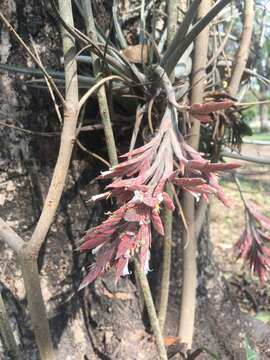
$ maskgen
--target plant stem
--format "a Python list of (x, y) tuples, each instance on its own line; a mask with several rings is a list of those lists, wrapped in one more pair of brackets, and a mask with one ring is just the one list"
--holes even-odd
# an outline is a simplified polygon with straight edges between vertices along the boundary
[(16, 252), (22, 267), (22, 273), (27, 296), (29, 311), (33, 328), (33, 329), (42, 360), (53, 360), (55, 357), (53, 346), (50, 334), (48, 321), (46, 315), (46, 310), (41, 291), (37, 263), (37, 256), (32, 256), (26, 252), (24, 254), (24, 250), (26, 247), (26, 243), (0, 218), (0, 239), (12, 248)]
[[(165, 324), (168, 305), (169, 293), (170, 278), (171, 262), (171, 251), (172, 233), (173, 213), (165, 207), (164, 214), (164, 232), (163, 249), (162, 270), (161, 281), (160, 290), (161, 288), (160, 296), (160, 300), (158, 312), (158, 317), (160, 325), (161, 332), (163, 333)], [(177, 23), (177, 1), (173, 0), (169, 0), (167, 7), (168, 16), (167, 33), (167, 44), (169, 46), (175, 35)], [(166, 184), (166, 191), (173, 200), (173, 192), (171, 184)], [(174, 79), (174, 72), (170, 75), (170, 80), (173, 85)]]
[(47, 71), (39, 61), (31, 50), (16, 31), (5, 17), (1, 11), (0, 12), (0, 18), (2, 21), (7, 27), (10, 32), (15, 36), (17, 40), (26, 51), (31, 58), (37, 65), (40, 69), (46, 79), (47, 79), (51, 86), (54, 90), (64, 106), (65, 101), (62, 96), (61, 92), (60, 92), (51, 76), (49, 75)]
[(240, 41), (240, 45), (236, 57), (236, 61), (234, 67), (232, 76), (229, 85), (227, 89), (228, 94), (234, 97), (237, 93), (243, 73), (245, 69), (248, 58), (252, 34), (253, 27), (254, 13), (254, 0), (245, 0), (244, 16), (244, 20), (243, 29)]
[[(78, 90), (77, 67), (75, 57), (76, 51), (74, 38), (62, 27), (62, 32), (63, 47), (65, 66), (65, 76), (66, 90), (64, 116), (64, 123), (62, 131), (59, 153), (52, 179), (40, 218), (30, 241), (26, 247), (26, 251), (30, 254), (38, 254), (40, 248), (47, 234), (57, 210), (64, 187), (68, 171), (73, 148), (76, 138), (76, 130), (78, 115)], [(59, 0), (59, 10), (64, 20), (69, 24), (73, 26), (73, 18), (71, 1)]]
[(41, 290), (38, 268), (37, 261), (35, 257), (31, 258), (26, 254), (22, 256), (19, 256), (25, 288), (27, 296), (27, 302), (31, 319), (31, 321), (37, 344), (40, 352), (40, 356), (42, 360), (51, 360), (55, 359), (55, 353), (50, 332), (48, 320), (46, 315), (46, 311)]
[[(184, 232), (183, 241), (183, 278), (179, 328), (179, 336), (182, 342), (187, 344), (187, 348), (191, 350), (194, 328), (196, 304), (197, 272), (196, 256), (197, 254), (197, 240), (195, 234), (195, 206), (194, 197), (186, 191), (183, 196), (183, 208), (184, 214), (189, 230)], [(193, 65), (192, 88), (191, 103), (199, 103), (203, 101), (203, 96), (204, 86), (203, 82), (198, 82), (198, 79), (205, 75), (205, 68), (207, 61), (209, 30), (208, 25), (197, 37), (195, 43)], [(188, 142), (194, 149), (198, 149), (200, 133), (200, 123), (196, 119), (192, 119), (192, 125), (188, 135)], [(198, 10), (198, 19), (202, 18), (211, 10), (212, 0), (202, 0)]]
[[(167, 311), (169, 294), (170, 276), (171, 264), (171, 254), (172, 232), (172, 226), (173, 220), (172, 211), (165, 209), (164, 212), (164, 230), (163, 253), (162, 266), (161, 287), (160, 300), (158, 313), (158, 317), (160, 325), (161, 332), (163, 332), (166, 319), (166, 315)], [(173, 194), (171, 184), (167, 184), (166, 191), (173, 200)]]
[(153, 300), (147, 278), (144, 272), (138, 259), (134, 258), (134, 262), (135, 268), (140, 286), (142, 290), (150, 322), (155, 338), (158, 352), (160, 360), (167, 360), (167, 355), (166, 350), (163, 339), (162, 334), (157, 316)]
[(0, 240), (4, 241), (7, 245), (17, 253), (23, 248), (24, 244), (24, 242), (20, 236), (8, 226), (2, 218), (0, 218)]
[(12, 359), (13, 360), (20, 360), (20, 356), (18, 347), (15, 340), (13, 333), (5, 307), (1, 292), (0, 293), (0, 332), (2, 339), (4, 347), (7, 351), (7, 353)]
[[(97, 93), (100, 112), (102, 123), (103, 124), (108, 153), (111, 166), (115, 166), (118, 162), (115, 141), (110, 117), (110, 113), (107, 98), (105, 86), (101, 86)], [(85, 12), (85, 22), (87, 34), (89, 38), (96, 47), (98, 43), (97, 37), (92, 8), (91, 0), (83, 0), (82, 5)], [(98, 56), (92, 53), (94, 75), (97, 81), (100, 74), (101, 69), (99, 60)]]

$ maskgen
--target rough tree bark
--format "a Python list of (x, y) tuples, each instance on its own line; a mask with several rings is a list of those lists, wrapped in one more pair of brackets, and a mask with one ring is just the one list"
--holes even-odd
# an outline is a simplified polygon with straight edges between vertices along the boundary
[[(156, 347), (143, 319), (137, 292), (132, 277), (123, 279), (115, 286), (113, 273), (107, 276), (81, 292), (76, 292), (81, 280), (81, 268), (86, 259), (78, 255), (76, 241), (80, 239), (85, 229), (97, 224), (104, 215), (105, 206), (87, 204), (87, 200), (99, 191), (97, 183), (91, 181), (96, 177), (100, 170), (99, 164), (75, 147), (72, 159), (64, 194), (53, 224), (42, 247), (38, 267), (43, 295), (52, 333), (52, 337), (59, 359), (76, 360), (80, 359), (145, 360), (157, 360)], [(25, 86), (25, 81), (31, 77), (1, 73), (0, 84), (0, 121), (9, 124), (33, 131), (30, 135), (19, 130), (1, 126), (0, 131), (1, 147), (0, 152), (1, 179), (0, 185), (0, 215), (24, 239), (30, 238), (39, 217), (52, 174), (59, 146), (59, 136), (43, 137), (34, 132), (60, 132), (60, 126), (48, 93), (41, 90)], [(199, 253), (205, 254), (204, 264), (200, 264), (199, 290), (198, 294), (199, 306), (197, 313), (194, 347), (203, 345), (220, 354), (222, 359), (239, 359), (238, 355), (241, 338), (238, 333), (241, 328), (235, 319), (242, 319), (230, 296), (229, 292), (213, 264), (205, 242), (200, 243)], [(3, 0), (0, 7), (27, 43), (31, 34), (45, 67), (59, 69), (61, 54), (60, 34), (46, 6), (46, 1), (30, 0), (17, 2), (10, 0)], [(21, 271), (13, 251), (0, 242), (0, 288), (13, 332), (21, 353), (21, 359), (30, 360), (38, 360), (39, 356), (32, 332)], [(182, 252), (178, 241), (180, 234), (175, 220), (172, 244), (173, 252), (169, 310), (166, 325), (166, 334), (176, 335), (179, 309), (179, 272)], [(33, 66), (31, 61), (2, 25), (0, 25), (2, 43), (0, 52), (1, 62), (25, 66)], [(104, 139), (100, 132), (83, 138), (86, 144), (90, 146), (100, 146)], [(9, 359), (0, 340), (0, 358)], [(152, 279), (159, 276), (157, 265), (153, 265)], [(97, 116), (93, 109), (88, 110), (87, 116), (92, 117)], [(265, 342), (265, 349), (269, 345)]]

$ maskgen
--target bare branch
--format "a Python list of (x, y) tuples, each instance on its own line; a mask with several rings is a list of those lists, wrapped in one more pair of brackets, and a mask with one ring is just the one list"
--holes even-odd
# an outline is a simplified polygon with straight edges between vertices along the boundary
[(158, 353), (161, 360), (167, 360), (167, 355), (166, 350), (163, 339), (161, 330), (159, 324), (158, 318), (157, 317), (155, 308), (151, 294), (151, 291), (145, 274), (138, 259), (134, 258), (134, 263), (139, 284), (140, 284), (144, 298), (147, 309), (148, 314), (150, 323), (155, 337)]
[(25, 244), (23, 240), (12, 228), (7, 225), (5, 221), (1, 218), (0, 219), (0, 240), (2, 240), (4, 242), (17, 253), (21, 251), (22, 248)]
[[(40, 218), (30, 241), (27, 245), (27, 251), (37, 254), (46, 236), (55, 215), (63, 191), (70, 162), (72, 152), (76, 137), (76, 130), (78, 114), (78, 90), (77, 67), (75, 57), (76, 53), (75, 42), (74, 38), (63, 28), (62, 29), (63, 48), (65, 64), (66, 104), (64, 116), (64, 123), (61, 138), (59, 153), (52, 179), (44, 205)], [(70, 1), (59, 0), (59, 5), (62, 16), (67, 22), (73, 25), (72, 10)]]
[(231, 96), (235, 96), (238, 90), (243, 73), (245, 69), (248, 58), (253, 27), (254, 13), (254, 0), (245, 0), (244, 20), (244, 24), (242, 33), (240, 43), (239, 49), (237, 54), (233, 72), (227, 91)]
[[(104, 130), (108, 152), (111, 165), (116, 165), (118, 161), (116, 148), (114, 136), (112, 127), (111, 123), (110, 114), (105, 87), (103, 86), (98, 89), (98, 100), (101, 118)], [(84, 0), (82, 5), (84, 10), (86, 14), (86, 28), (88, 36), (92, 43), (97, 47), (97, 38), (93, 15), (92, 8), (91, 0)], [(93, 62), (93, 70), (96, 77), (100, 74), (100, 65), (98, 57), (94, 54), (92, 54)], [(86, 99), (90, 96), (88, 91), (88, 95), (85, 95)], [(100, 82), (104, 82), (103, 78)]]
[[(114, 80), (119, 80), (123, 81), (125, 80), (121, 77), (116, 75), (111, 75), (102, 79), (88, 90), (82, 97), (79, 102), (79, 111), (88, 99), (94, 92), (99, 90), (106, 82)], [(104, 128), (104, 123), (103, 126)]]

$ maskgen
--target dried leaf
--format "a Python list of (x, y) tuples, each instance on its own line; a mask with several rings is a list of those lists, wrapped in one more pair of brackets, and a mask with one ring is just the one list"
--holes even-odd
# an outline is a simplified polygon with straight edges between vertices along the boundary
[(139, 64), (142, 63), (147, 63), (148, 61), (148, 45), (138, 44), (136, 45), (128, 46), (128, 47), (123, 50), (122, 49), (122, 53), (130, 62)]

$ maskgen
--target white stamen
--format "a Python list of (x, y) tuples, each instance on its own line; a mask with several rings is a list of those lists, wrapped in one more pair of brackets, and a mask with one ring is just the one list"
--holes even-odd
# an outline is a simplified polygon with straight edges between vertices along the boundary
[(92, 254), (94, 254), (95, 255), (101, 248), (104, 244), (104, 243), (99, 245), (93, 249), (92, 250)]
[(105, 176), (111, 174), (112, 172), (112, 170), (106, 170), (108, 171), (103, 171), (99, 172), (101, 173), (101, 176)]
[(106, 193), (94, 195), (91, 197), (91, 201), (92, 201), (94, 202), (103, 198), (106, 198), (110, 193), (111, 192), (106, 192)]

